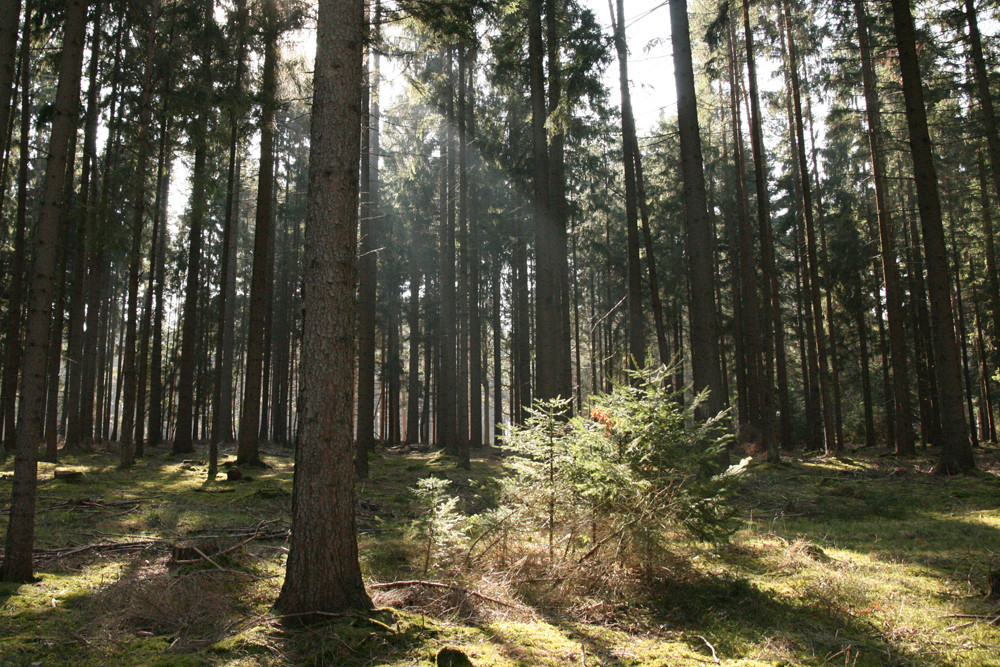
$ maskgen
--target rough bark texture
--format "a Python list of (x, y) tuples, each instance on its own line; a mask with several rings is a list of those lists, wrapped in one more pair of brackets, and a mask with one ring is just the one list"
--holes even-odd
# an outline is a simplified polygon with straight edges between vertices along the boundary
[(902, 75), (907, 121), (923, 238), (931, 310), (934, 364), (937, 376), (941, 418), (941, 456), (938, 467), (939, 472), (950, 474), (972, 470), (976, 467), (962, 405), (962, 387), (958, 346), (954, 336), (955, 326), (951, 303), (951, 290), (936, 172), (934, 166), (915, 39), (915, 27), (908, 0), (892, 0), (894, 25)]
[(17, 50), (17, 37), (21, 7), (21, 0), (0, 0), (0, 157), (6, 156), (7, 150), (6, 142), (8, 135), (7, 131), (13, 106), (11, 102), (15, 75), (15, 58)]
[[(22, 35), (21, 72), (21, 109), (19, 147), (20, 153), (17, 184), (17, 203), (15, 213), (15, 233), (6, 319), (6, 333), (3, 380), (0, 386), (0, 423), (2, 427), (4, 451), (13, 451), (16, 446), (16, 406), (15, 397), (18, 382), (21, 353), (22, 306), (24, 290), (24, 262), (26, 254), (25, 246), (30, 125), (30, 52), (25, 46), (30, 43), (31, 21), (25, 21)], [(30, 0), (25, 13), (31, 15)]]
[(60, 217), (64, 194), (64, 182), (70, 145), (77, 121), (87, 6), (86, 0), (71, 0), (67, 5), (58, 83), (43, 190), (41, 209), (35, 232), (35, 255), (32, 266), (31, 295), (29, 301), (24, 343), (23, 369), (18, 410), (13, 483), (4, 557), (0, 570), (0, 579), (7, 581), (30, 581), (33, 577), (32, 556), (37, 486), (37, 451), (42, 438), (42, 420), (45, 396), (45, 358), (51, 317)]
[(307, 217), (306, 223), (305, 290), (300, 436), (296, 453), (292, 516), (293, 526), (285, 580), (276, 605), (285, 614), (303, 615), (371, 608), (372, 604), (365, 590), (359, 566), (354, 514), (352, 439), (354, 350), (356, 316), (355, 293), (357, 254), (359, 132), (361, 117), (361, 63), (364, 34), (362, 1), (358, 0), (320, 0), (318, 17), (316, 66), (314, 75)]
[(670, 0), (670, 19), (678, 105), (678, 120), (681, 154), (681, 164), (690, 293), (689, 299), (690, 339), (694, 391), (710, 390), (710, 396), (700, 412), (702, 417), (718, 414), (723, 409), (725, 401), (720, 363), (718, 330), (715, 305), (713, 235), (707, 210), (704, 174), (686, 0)]

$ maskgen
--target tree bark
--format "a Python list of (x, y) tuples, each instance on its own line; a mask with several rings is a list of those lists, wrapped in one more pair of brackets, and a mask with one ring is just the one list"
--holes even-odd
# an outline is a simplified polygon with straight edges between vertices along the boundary
[(779, 457), (778, 444), (787, 449), (791, 443), (791, 405), (788, 391), (787, 364), (784, 335), (784, 325), (780, 299), (780, 284), (776, 265), (772, 227), (770, 195), (767, 182), (768, 170), (763, 136), (753, 31), (750, 24), (749, 0), (743, 0), (743, 22), (746, 47), (751, 115), (751, 144), (754, 164), (760, 253), (763, 276), (761, 295), (769, 322), (761, 326), (764, 361), (763, 425), (767, 436), (773, 436), (775, 374), (777, 382), (778, 405), (780, 413), (778, 439), (771, 437), (766, 442), (769, 460), (776, 461)]
[(236, 463), (243, 465), (260, 465), (259, 444), (262, 405), (263, 357), (265, 350), (265, 321), (271, 305), (268, 295), (268, 269), (273, 260), (274, 132), (278, 26), (277, 8), (273, 0), (269, 0), (265, 5), (267, 27), (262, 86), (261, 136), (253, 256), (248, 323), (245, 381)]
[(709, 390), (709, 397), (698, 413), (702, 419), (721, 413), (725, 403), (722, 386), (714, 281), (714, 258), (711, 226), (707, 212), (703, 164), (686, 0), (669, 0), (670, 19), (678, 105), (678, 119), (681, 153), (681, 163), (690, 295), (689, 302), (690, 335), (693, 387), (696, 392)]
[(802, 214), (805, 225), (806, 249), (809, 280), (809, 303), (815, 335), (815, 343), (818, 368), (818, 379), (825, 449), (828, 454), (836, 453), (837, 445), (826, 343), (820, 293), (819, 264), (814, 219), (812, 192), (807, 160), (798, 68), (797, 50), (793, 36), (788, 0), (784, 0), (784, 20), (787, 43), (788, 65), (792, 96), (797, 150), (796, 159), (802, 198)]
[[(21, 11), (21, 0), (0, 0), (0, 159), (6, 158), (8, 151), (7, 141), (8, 135), (7, 129), (9, 125), (13, 106), (11, 102), (15, 79), (17, 47), (17, 36)], [(31, 10), (25, 12), (26, 18), (25, 23), (30, 23)]]
[(32, 266), (32, 289), (28, 307), (17, 423), (14, 474), (4, 557), (0, 570), (2, 581), (25, 582), (33, 580), (32, 552), (34, 541), (35, 509), (37, 489), (37, 450), (42, 438), (42, 418), (45, 396), (45, 357), (52, 312), (52, 301), (61, 209), (64, 204), (64, 182), (69, 150), (78, 115), (80, 83), (86, 27), (87, 0), (70, 0), (66, 7), (63, 41), (55, 106), (44, 183), (41, 209), (35, 232), (35, 254)]
[(131, 245), (129, 255), (125, 342), (123, 356), (123, 374), (124, 384), (120, 458), (120, 467), (128, 468), (133, 465), (135, 456), (134, 427), (135, 422), (137, 386), (136, 359), (139, 277), (142, 235), (144, 224), (146, 183), (148, 162), (152, 149), (149, 137), (152, 115), (153, 60), (160, 9), (159, 0), (153, 0), (146, 33), (144, 67), (139, 105), (139, 119), (138, 153), (135, 168), (134, 212), (131, 231)]
[(645, 366), (645, 341), (640, 254), (639, 249), (636, 165), (636, 148), (633, 139), (636, 135), (629, 88), (626, 38), (625, 34), (623, 0), (616, 0), (616, 8), (609, 3), (614, 31), (614, 40), (619, 62), (619, 77), (622, 105), (622, 136), (625, 196), (627, 260), (628, 324), (629, 345), (628, 350), (629, 364), (639, 369)]
[(954, 337), (954, 319), (951, 306), (949, 274), (937, 182), (923, 96), (921, 74), (916, 50), (915, 27), (908, 0), (891, 0), (902, 77), (910, 144), (923, 236), (933, 329), (933, 353), (941, 405), (942, 429), (941, 455), (937, 470), (947, 475), (975, 469), (975, 461), (969, 441), (968, 429), (963, 412), (958, 347)]
[(197, 76), (200, 84), (198, 109), (191, 133), (191, 143), (194, 150), (190, 204), (188, 250), (188, 260), (181, 328), (181, 352), (177, 393), (176, 418), (172, 450), (174, 454), (194, 452), (194, 396), (196, 349), (199, 326), (199, 281), (203, 228), (207, 205), (206, 191), (208, 183), (207, 150), (208, 116), (211, 112), (208, 97), (213, 82), (211, 34), (214, 23), (214, 0), (206, 0), (203, 12), (203, 44)]
[(904, 317), (901, 302), (898, 267), (892, 216), (888, 201), (888, 192), (882, 135), (881, 111), (871, 49), (865, 0), (854, 0), (854, 10), (858, 25), (858, 40), (860, 47), (868, 129), (869, 147), (872, 160), (879, 231), (880, 254), (885, 285), (888, 318), (890, 362), (892, 367), (894, 413), (896, 418), (894, 429), (896, 453), (903, 456), (912, 456), (915, 452), (910, 412), (910, 397), (905, 340)]
[[(221, 250), (220, 287), (215, 345), (215, 360), (212, 402), (213, 416), (207, 477), (212, 481), (217, 474), (218, 460), (218, 444), (232, 437), (232, 341), (226, 337), (232, 332), (234, 311), (235, 287), (235, 249), (239, 218), (239, 181), (240, 175), (238, 150), (239, 140), (239, 124), (243, 118), (233, 107), (229, 117), (230, 131), (225, 210), (223, 224)], [(245, 73), (247, 21), (245, 0), (236, 2), (234, 15), (237, 38), (236, 71), (231, 93), (236, 99), (237, 106), (242, 102), (244, 94), (243, 80)], [(265, 45), (265, 61), (267, 56)]]
[(359, 565), (354, 514), (352, 439), (354, 348), (356, 316), (355, 296), (357, 263), (359, 130), (361, 122), (362, 48), (364, 37), (363, 9), (361, 0), (321, 0), (318, 13), (316, 67), (314, 72), (308, 205), (306, 225), (305, 292), (300, 440), (296, 451), (291, 540), (284, 583), (275, 607), (306, 620), (319, 620), (320, 614), (372, 608), (364, 586)]
[[(378, 93), (373, 81), (371, 64), (375, 57), (375, 50), (370, 45), (363, 65), (364, 87), (362, 94), (361, 157), (361, 180), (360, 203), (361, 208), (358, 309), (358, 377), (356, 473), (362, 479), (368, 476), (368, 454), (374, 450), (375, 436), (376, 319), (377, 267), (378, 234), (377, 221), (377, 195), (374, 190), (377, 179), (377, 156), (373, 156), (372, 144), (375, 137), (373, 100)], [(373, 39), (377, 30), (373, 27), (372, 34)]]
[(21, 64), (21, 109), (19, 145), (19, 158), (17, 188), (17, 203), (15, 213), (15, 233), (6, 318), (6, 333), (3, 380), (0, 386), (0, 407), (4, 450), (10, 452), (16, 449), (16, 395), (21, 361), (21, 335), (24, 288), (24, 264), (26, 256), (26, 219), (31, 107), (30, 84), (30, 48), (32, 2), (29, 0), (25, 10), (26, 18), (22, 35)]

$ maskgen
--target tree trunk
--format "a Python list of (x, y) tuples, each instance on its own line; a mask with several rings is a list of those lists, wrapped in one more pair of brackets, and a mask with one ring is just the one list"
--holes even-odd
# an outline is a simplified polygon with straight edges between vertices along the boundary
[(164, 194), (161, 184), (164, 178), (168, 130), (166, 98), (168, 94), (169, 84), (165, 84), (163, 106), (161, 110), (160, 131), (156, 176), (154, 183), (155, 190), (151, 240), (149, 255), (149, 273), (140, 331), (140, 345), (136, 408), (135, 435), (135, 456), (140, 459), (144, 454), (144, 443), (146, 436), (145, 423), (146, 415), (152, 412), (146, 408), (151, 363), (150, 352), (153, 321), (153, 303), (155, 298), (157, 261), (166, 231), (166, 216)]
[(15, 214), (15, 233), (7, 309), (3, 382), (0, 386), (0, 404), (2, 411), (0, 422), (2, 429), (4, 450), (10, 452), (16, 449), (16, 395), (21, 359), (21, 334), (24, 287), (24, 263), (26, 256), (26, 221), (31, 105), (30, 88), (30, 48), (32, 2), (29, 0), (26, 7), (26, 18), (22, 35), (21, 64), (21, 100), (18, 179), (17, 184), (17, 202)]
[(212, 109), (205, 98), (212, 84), (212, 43), (210, 34), (213, 29), (214, 0), (206, 0), (203, 15), (204, 44), (197, 76), (201, 84), (197, 115), (192, 126), (191, 142), (194, 149), (194, 164), (192, 172), (189, 224), (188, 261), (181, 329), (181, 352), (177, 396), (176, 419), (172, 452), (176, 454), (193, 452), (194, 393), (196, 342), (198, 331), (199, 276), (201, 259), (202, 229), (207, 210), (206, 190), (208, 183), (207, 150), (208, 116)]
[(358, 558), (354, 511), (352, 432), (357, 247), (359, 142), (357, 132), (361, 122), (362, 50), (364, 39), (363, 9), (360, 0), (321, 0), (319, 7), (310, 150), (309, 196), (306, 222), (305, 303), (302, 375), (302, 422), (296, 457), (292, 518), (293, 524), (285, 581), (275, 606), (284, 613), (320, 619), (318, 612), (330, 613), (371, 608), (372, 604), (364, 588)]
[[(212, 400), (213, 416), (207, 477), (214, 481), (218, 465), (218, 445), (232, 437), (232, 341), (226, 337), (233, 329), (235, 289), (235, 255), (236, 240), (238, 236), (239, 206), (239, 181), (240, 175), (238, 150), (239, 138), (239, 125), (243, 116), (232, 109), (229, 116), (230, 132), (226, 195), (221, 248), (220, 287), (215, 346), (215, 362)], [(243, 80), (245, 72), (246, 46), (246, 0), (239, 0), (235, 6), (234, 17), (238, 43), (237, 49), (235, 77), (231, 93), (241, 102), (244, 94)]]
[(678, 105), (678, 119), (681, 153), (681, 165), (690, 293), (689, 304), (691, 358), (692, 362), (693, 388), (697, 392), (707, 389), (711, 392), (706, 403), (698, 413), (703, 420), (722, 411), (725, 401), (722, 389), (721, 369), (719, 363), (719, 342), (715, 312), (714, 259), (711, 227), (707, 212), (701, 143), (698, 123), (696, 98), (686, 0), (669, 0), (670, 19)]
[[(554, 356), (554, 395), (567, 399), (572, 397), (572, 378), (568, 250), (565, 152), (566, 132), (560, 123), (554, 123), (549, 138), (549, 148), (547, 157), (548, 177), (548, 204), (547, 211), (550, 216), (553, 245), (551, 249), (552, 255), (557, 308), (551, 319), (558, 322), (558, 335), (553, 336)], [(570, 101), (564, 102), (562, 65), (560, 55), (559, 33), (561, 0), (545, 0), (545, 39), (548, 81), (548, 98), (547, 113), (553, 117), (559, 115), (561, 106), (570, 109)]]
[[(407, 415), (405, 444), (413, 444), (420, 441), (420, 424), (419, 415), (421, 386), (420, 379), (420, 347), (421, 339), (420, 316), (420, 293), (422, 278), (419, 261), (419, 249), (422, 236), (421, 230), (417, 229), (415, 220), (411, 229), (409, 256), (410, 288), (410, 298), (408, 314), (409, 339), (407, 389)], [(430, 379), (425, 377), (425, 383)]]
[(912, 427), (910, 419), (910, 397), (905, 340), (904, 317), (901, 301), (893, 222), (888, 201), (888, 190), (882, 136), (881, 111), (871, 49), (865, 0), (854, 0), (854, 8), (858, 26), (858, 39), (860, 46), (868, 128), (869, 147), (871, 152), (878, 217), (881, 261), (885, 285), (888, 319), (890, 361), (892, 366), (894, 411), (896, 418), (894, 429), (896, 453), (903, 456), (912, 456), (915, 452)]
[(127, 319), (125, 338), (123, 369), (124, 386), (123, 417), (121, 435), (120, 467), (128, 468), (133, 465), (135, 456), (134, 429), (137, 387), (136, 359), (139, 276), (142, 234), (144, 223), (147, 170), (151, 147), (149, 138), (152, 115), (153, 58), (157, 36), (157, 25), (160, 9), (159, 0), (153, 0), (149, 18), (149, 27), (146, 32), (145, 58), (140, 101), (138, 149), (135, 171), (134, 213), (131, 232), (131, 245), (128, 270)]
[[(0, 0), (0, 159), (5, 159), (8, 152), (7, 140), (10, 121), (13, 108), (12, 95), (14, 89), (17, 48), (17, 36), (21, 11), (21, 0)], [(30, 23), (31, 12), (29, 3), (29, 8), (25, 13), (26, 17), (25, 24)]]
[(259, 442), (262, 409), (263, 357), (265, 350), (265, 329), (267, 313), (271, 306), (268, 296), (268, 268), (272, 261), (273, 229), (275, 96), (278, 52), (277, 41), (279, 35), (277, 10), (274, 0), (268, 0), (265, 7), (267, 26), (262, 88), (263, 102), (262, 106), (260, 151), (253, 255), (248, 322), (245, 382), (241, 415), (237, 456), (237, 463), (243, 465), (260, 465)]
[(792, 96), (797, 147), (797, 165), (802, 198), (802, 214), (805, 225), (806, 243), (806, 253), (809, 281), (809, 303), (815, 335), (815, 343), (818, 368), (818, 379), (825, 449), (828, 454), (836, 453), (837, 445), (824, 326), (820, 294), (819, 265), (815, 228), (811, 185), (807, 162), (796, 45), (793, 37), (788, 0), (784, 0), (784, 20), (787, 43), (788, 65)]
[(645, 367), (645, 341), (640, 254), (639, 248), (637, 191), (635, 146), (632, 139), (636, 136), (629, 87), (626, 38), (625, 34), (623, 0), (616, 0), (617, 9), (609, 3), (614, 33), (614, 40), (619, 62), (619, 77), (622, 105), (622, 137), (625, 195), (627, 258), (627, 281), (628, 299), (629, 365), (638, 368)]
[(45, 357), (52, 312), (52, 298), (61, 209), (64, 204), (64, 182), (69, 150), (78, 115), (80, 82), (86, 26), (87, 0), (69, 0), (66, 9), (58, 83), (39, 219), (36, 225), (31, 287), (24, 341), (23, 373), (18, 410), (14, 472), (4, 557), (0, 570), (0, 580), (15, 582), (33, 581), (33, 564), (32, 557), (37, 486), (37, 450), (42, 438), (42, 415), (45, 397)]
[[(470, 390), (470, 421), (471, 447), (480, 448), (484, 444), (483, 425), (483, 372), (482, 317), (480, 307), (480, 245), (479, 234), (480, 224), (479, 191), (479, 181), (475, 178), (478, 174), (478, 162), (471, 167), (473, 178), (469, 183), (468, 277), (469, 354), (470, 364), (469, 372)], [(476, 148), (476, 103), (475, 92), (476, 52), (472, 50), (467, 67), (469, 80), (466, 105), (467, 113), (466, 130), (469, 144)], [(472, 155), (479, 155), (476, 150)]]
[[(362, 101), (361, 148), (361, 186), (360, 199), (361, 213), (358, 308), (358, 394), (356, 472), (361, 479), (368, 477), (368, 454), (374, 450), (375, 439), (376, 311), (378, 230), (377, 225), (377, 156), (373, 155), (375, 135), (374, 111), (378, 92), (370, 66), (375, 56), (375, 49), (370, 46), (363, 67), (364, 85)], [(377, 34), (378, 17), (375, 18), (372, 38)]]
[[(169, 229), (165, 222), (167, 213), (167, 207), (171, 169), (170, 151), (168, 151), (164, 172), (157, 186), (160, 190), (160, 217), (163, 222), (162, 235), (152, 269), (155, 285), (153, 296), (155, 303), (152, 327), (152, 346), (150, 366), (150, 389), (149, 445), (158, 445), (162, 441), (164, 429), (163, 410), (163, 373), (162, 369), (164, 314), (165, 308), (163, 292), (165, 283), (165, 269), (166, 249), (169, 244)], [(168, 121), (165, 128), (169, 126)]]
[(891, 0), (902, 78), (910, 143), (924, 243), (933, 330), (933, 353), (938, 382), (942, 421), (941, 457), (937, 469), (946, 475), (975, 469), (975, 462), (968, 436), (968, 429), (962, 409), (962, 391), (957, 344), (954, 338), (954, 319), (951, 306), (949, 272), (947, 261), (936, 172), (934, 167), (915, 40), (915, 28), (908, 0)]
[(780, 299), (780, 283), (776, 265), (771, 216), (771, 206), (767, 180), (768, 173), (762, 126), (762, 118), (758, 87), (754, 41), (749, 14), (749, 0), (743, 0), (743, 19), (747, 58), (751, 119), (751, 142), (754, 164), (760, 253), (763, 276), (761, 295), (769, 322), (761, 327), (764, 356), (764, 392), (763, 397), (764, 425), (767, 433), (771, 433), (774, 410), (774, 384), (776, 371), (778, 402), (780, 413), (778, 442), (767, 441), (769, 460), (778, 460), (778, 444), (787, 449), (791, 443), (791, 405), (788, 390), (787, 365), (784, 335), (784, 325)]

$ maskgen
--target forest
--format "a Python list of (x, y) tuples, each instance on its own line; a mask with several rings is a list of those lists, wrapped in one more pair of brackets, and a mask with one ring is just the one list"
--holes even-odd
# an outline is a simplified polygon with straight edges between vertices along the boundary
[(993, 219), (1000, 219), (1000, 1), (988, 0), (561, 0), (0, 0), (0, 665), (816, 665), (1000, 665), (1000, 279)]

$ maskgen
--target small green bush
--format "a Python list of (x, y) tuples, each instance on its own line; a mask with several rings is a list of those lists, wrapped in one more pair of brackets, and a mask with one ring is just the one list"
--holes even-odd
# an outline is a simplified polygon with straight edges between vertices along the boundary
[(468, 519), (457, 509), (459, 498), (448, 494), (447, 489), (450, 483), (448, 480), (435, 477), (428, 477), (418, 481), (414, 492), (418, 507), (417, 517), (411, 525), (412, 532), (422, 545), (424, 559), (423, 566), (424, 576), (433, 568), (445, 567), (453, 562), (466, 537), (463, 529)]
[(602, 551), (611, 551), (614, 560), (635, 564), (647, 563), (668, 548), (667, 540), (680, 528), (696, 538), (713, 541), (725, 539), (734, 529), (730, 503), (736, 475), (748, 461), (730, 467), (722, 463), (730, 438), (724, 413), (702, 422), (695, 418), (695, 411), (707, 398), (703, 393), (685, 406), (682, 396), (667, 387), (668, 368), (633, 373), (630, 384), (616, 385), (611, 393), (596, 398), (590, 415), (567, 418), (570, 403), (560, 400), (538, 402), (523, 426), (508, 428), (504, 442), (510, 453), (511, 476), (504, 482), (500, 515), (507, 511), (517, 516), (516, 524), (544, 541), (550, 564), (572, 559), (581, 564)]

